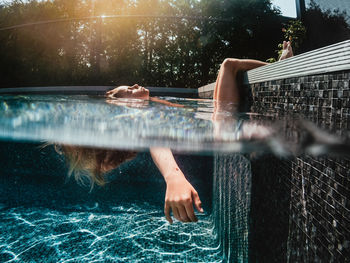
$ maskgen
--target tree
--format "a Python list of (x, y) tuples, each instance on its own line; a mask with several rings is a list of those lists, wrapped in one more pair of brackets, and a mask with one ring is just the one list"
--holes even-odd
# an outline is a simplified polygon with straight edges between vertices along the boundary
[[(306, 36), (305, 40), (301, 46), (301, 51), (305, 52), (346, 40), (350, 38), (350, 28), (346, 21), (346, 13), (336, 10), (333, 12), (329, 10), (323, 11), (321, 9), (316, 3), (316, 2), (312, 0), (309, 7), (306, 11), (305, 16), (303, 22), (306, 28)], [(322, 30), (322, 33), (319, 31)]]
[[(0, 27), (46, 20), (67, 19), (67, 21), (30, 26), (0, 32), (0, 55), (0, 86), (94, 85), (114, 85), (139, 83), (150, 86), (196, 87), (215, 81), (219, 64), (227, 57), (267, 59), (274, 52), (273, 48), (281, 39), (281, 21), (278, 10), (273, 9), (269, 0), (233, 0), (229, 1), (215, 0), (98, 0), (61, 0), (43, 1), (31, 0), (26, 2), (15, 1), (0, 9)], [(113, 18), (103, 17), (110, 15), (152, 15), (156, 17)], [(197, 19), (199, 17), (220, 18), (224, 21)]]

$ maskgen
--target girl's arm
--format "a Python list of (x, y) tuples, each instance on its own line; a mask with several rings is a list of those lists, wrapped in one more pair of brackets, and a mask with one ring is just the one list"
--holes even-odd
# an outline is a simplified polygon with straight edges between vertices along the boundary
[(156, 97), (150, 97), (149, 100), (155, 102), (166, 105), (167, 106), (181, 108), (185, 107), (186, 106), (177, 103), (173, 103), (165, 100), (160, 99)]
[(173, 221), (170, 215), (170, 209), (172, 212), (174, 217), (180, 221), (185, 222), (196, 222), (197, 218), (194, 212), (193, 205), (199, 212), (203, 212), (200, 199), (197, 192), (193, 187), (186, 179), (176, 162), (170, 149), (168, 148), (151, 148), (150, 150), (152, 158), (154, 162), (165, 179), (167, 186), (165, 200), (164, 211), (166, 218), (169, 221), (170, 225)]

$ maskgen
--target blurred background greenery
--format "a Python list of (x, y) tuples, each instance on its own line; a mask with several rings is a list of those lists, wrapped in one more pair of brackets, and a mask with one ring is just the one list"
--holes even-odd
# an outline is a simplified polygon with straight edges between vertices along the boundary
[[(304, 19), (300, 22), (291, 21), (281, 15), (279, 10), (273, 6), (270, 0), (152, 0), (78, 0), (24, 1), (17, 0), (0, 4), (0, 87), (79, 85), (116, 85), (137, 83), (147, 86), (163, 86), (196, 88), (214, 81), (220, 64), (225, 57), (250, 58), (264, 60), (278, 56), (278, 43), (291, 38), (297, 53), (301, 53), (350, 38), (350, 28), (346, 21), (346, 14), (339, 11), (323, 11), (313, 2), (306, 11)], [(12, 26), (57, 19), (67, 19), (54, 22), (30, 25), (7, 29)], [(107, 17), (117, 15), (123, 17)]]

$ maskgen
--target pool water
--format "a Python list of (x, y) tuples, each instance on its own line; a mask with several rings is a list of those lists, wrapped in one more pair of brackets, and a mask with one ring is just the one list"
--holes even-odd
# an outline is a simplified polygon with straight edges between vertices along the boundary
[(2, 142), (0, 150), (1, 164), (0, 189), (0, 262), (174, 262), (223, 262), (222, 250), (218, 242), (211, 215), (211, 189), (210, 178), (212, 162), (210, 156), (174, 155), (184, 172), (200, 194), (205, 214), (197, 213), (198, 223), (184, 224), (175, 220), (171, 226), (166, 220), (163, 211), (165, 192), (165, 183), (154, 165), (148, 152), (139, 153), (134, 161), (127, 163), (107, 174), (110, 182), (104, 187), (95, 186), (92, 190), (87, 186), (80, 186), (72, 179), (67, 182), (67, 170), (63, 157), (57, 153), (52, 145), (42, 148), (40, 143)]
[[(195, 100), (167, 97), (163, 97), (167, 104), (134, 100), (108, 100), (102, 96), (73, 95), (20, 95), (16, 96), (2, 95), (0, 99), (0, 262), (203, 262), (226, 262), (234, 259), (238, 262), (248, 262), (249, 246), (249, 225), (251, 181), (258, 178), (251, 173), (252, 168), (247, 156), (253, 159), (266, 152), (284, 157), (303, 152), (318, 154), (341, 150), (341, 154), (350, 154), (350, 146), (339, 137), (320, 129), (304, 120), (278, 119), (276, 115), (250, 113), (234, 114), (229, 111), (223, 111), (220, 117), (225, 121), (213, 122), (212, 118), (214, 106), (211, 100)], [(186, 177), (198, 192), (206, 213), (197, 215), (199, 222), (190, 224), (176, 223), (168, 225), (163, 213), (165, 183), (151, 159), (148, 148), (153, 146), (171, 147), (174, 151), (176, 160)], [(73, 180), (67, 180), (67, 166), (62, 155), (55, 151), (54, 145), (71, 144), (102, 148), (129, 149), (141, 151), (136, 159), (119, 167), (107, 175), (110, 182), (104, 188), (96, 187), (91, 190), (88, 186), (80, 186)], [(283, 196), (291, 190), (287, 187), (287, 191), (280, 191)], [(262, 176), (262, 183), (266, 182), (266, 176)], [(288, 216), (285, 221), (283, 225), (288, 225)], [(260, 207), (260, 203), (254, 203), (256, 208)], [(244, 135), (244, 128), (250, 136)], [(235, 153), (242, 152), (248, 156)]]
[[(230, 120), (225, 120), (225, 125), (220, 125), (220, 132), (216, 132), (212, 120), (212, 115), (214, 107), (212, 100), (195, 100), (167, 97), (160, 98), (175, 105), (175, 106), (149, 101), (125, 99), (106, 100), (105, 96), (90, 96), (78, 95), (74, 96), (56, 95), (34, 95), (10, 96), (2, 95), (0, 99), (0, 121), (1, 125), (0, 138), (7, 140), (40, 141), (100, 147), (132, 149), (143, 150), (153, 146), (165, 146), (181, 152), (211, 152), (216, 151), (223, 152), (242, 151), (242, 143), (237, 140), (238, 126), (237, 119), (250, 117), (243, 115), (238, 115)], [(221, 115), (233, 115), (229, 111)]]
[[(178, 222), (171, 225), (166, 221), (161, 208), (162, 195), (154, 191), (154, 185), (133, 185), (124, 183), (115, 188), (116, 194), (112, 195), (113, 200), (77, 205), (57, 205), (58, 200), (52, 200), (45, 207), (39, 200), (39, 204), (12, 206), (14, 207), (2, 207), (0, 211), (0, 227), (2, 231), (0, 242), (1, 250), (0, 261), (41, 262), (193, 262), (220, 262), (222, 258), (220, 248), (217, 244), (209, 214), (199, 215), (199, 222), (195, 224), (182, 224)], [(144, 197), (152, 193), (154, 200)]]
[(21, 141), (48, 142), (59, 144), (68, 144), (110, 148), (143, 150), (156, 146), (168, 147), (179, 152), (194, 152), (202, 154), (217, 152), (223, 153), (238, 152), (271, 152), (280, 156), (299, 154), (304, 151), (319, 155), (341, 150), (342, 154), (350, 152), (350, 145), (342, 139), (322, 131), (314, 125), (304, 120), (308, 116), (287, 117), (274, 114), (240, 113), (232, 112), (232, 105), (227, 105), (227, 109), (220, 111), (219, 120), (213, 121), (214, 103), (210, 100), (198, 100), (169, 97), (159, 97), (165, 101), (173, 104), (167, 105), (151, 101), (123, 99), (106, 100), (105, 96), (71, 95), (0, 95), (0, 140)]

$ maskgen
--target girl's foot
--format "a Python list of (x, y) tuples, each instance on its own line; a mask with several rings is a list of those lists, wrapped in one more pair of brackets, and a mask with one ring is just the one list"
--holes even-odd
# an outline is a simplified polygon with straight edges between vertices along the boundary
[(286, 42), (287, 41), (283, 41), (283, 50), (280, 58), (279, 61), (286, 59), (293, 56), (293, 52), (292, 47), (290, 41)]

